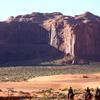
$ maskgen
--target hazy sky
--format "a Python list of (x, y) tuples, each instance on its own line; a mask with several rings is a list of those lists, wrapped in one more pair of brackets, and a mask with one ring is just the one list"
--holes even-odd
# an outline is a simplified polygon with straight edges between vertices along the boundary
[(15, 16), (21, 14), (26, 14), (34, 12), (61, 12), (66, 15), (77, 15), (85, 12), (88, 11), (100, 16), (100, 0), (0, 0), (0, 20), (4, 20), (10, 16)]

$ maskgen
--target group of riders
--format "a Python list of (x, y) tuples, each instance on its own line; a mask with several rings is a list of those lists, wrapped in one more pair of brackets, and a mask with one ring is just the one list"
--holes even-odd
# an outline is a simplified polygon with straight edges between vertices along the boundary
[[(81, 100), (92, 100), (93, 96), (89, 88), (87, 86), (87, 88), (83, 96), (84, 99), (78, 99)], [(74, 100), (74, 97), (75, 95), (71, 86), (68, 91), (68, 100)], [(95, 95), (95, 100), (100, 100), (100, 89), (97, 87)]]

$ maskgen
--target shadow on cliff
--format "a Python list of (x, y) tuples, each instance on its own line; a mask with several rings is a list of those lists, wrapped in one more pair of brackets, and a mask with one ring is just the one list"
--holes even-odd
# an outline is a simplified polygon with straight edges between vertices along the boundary
[(64, 55), (64, 53), (49, 45), (50, 40), (49, 36), (49, 32), (39, 25), (35, 23), (20, 22), (16, 22), (6, 23), (2, 22), (1, 24), (0, 22), (0, 65), (5, 66), (26, 66), (39, 65), (44, 62), (47, 62), (52, 61), (56, 59), (62, 58)]
[[(16, 49), (15, 53), (5, 51), (2, 55), (1, 57), (0, 55), (0, 64), (6, 66), (4, 65), (11, 66), (29, 66), (36, 65), (40, 65), (41, 63), (48, 62), (61, 58), (64, 56), (64, 53), (61, 52), (53, 47), (49, 45), (37, 45), (39, 46), (35, 45), (33, 46), (18, 46), (18, 49)], [(10, 48), (14, 49), (13, 47)]]

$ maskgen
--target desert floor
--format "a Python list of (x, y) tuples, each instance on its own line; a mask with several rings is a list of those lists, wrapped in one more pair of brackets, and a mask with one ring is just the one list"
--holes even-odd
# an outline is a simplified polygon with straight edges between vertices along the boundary
[[(95, 73), (97, 74), (68, 74), (64, 75), (62, 74), (60, 75), (46, 76), (33, 78), (26, 81), (20, 82), (0, 82), (0, 95), (8, 95), (8, 92), (6, 91), (11, 90), (16, 91), (20, 91), (20, 93), (21, 95), (22, 91), (28, 93), (37, 92), (35, 91), (45, 90), (51, 88), (53, 88), (55, 90), (63, 89), (65, 88), (69, 88), (71, 86), (75, 89), (85, 89), (86, 87), (95, 88), (98, 86), (100, 89), (100, 73)], [(16, 95), (20, 95), (18, 94), (19, 92), (15, 92)]]

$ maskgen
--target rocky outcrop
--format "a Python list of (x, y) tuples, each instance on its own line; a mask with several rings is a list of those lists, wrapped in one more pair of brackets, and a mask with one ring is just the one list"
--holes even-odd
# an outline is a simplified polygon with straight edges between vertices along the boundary
[(100, 48), (99, 43), (100, 45), (100, 18), (88, 12), (86, 12), (86, 13), (79, 16), (76, 16), (75, 18), (78, 22), (78, 23), (75, 28), (76, 39), (75, 46), (75, 56), (77, 56), (79, 58), (90, 59), (99, 60), (100, 54), (99, 52)]
[(15, 44), (48, 44), (49, 37), (48, 36), (48, 31), (43, 28), (39, 25), (35, 23), (25, 22), (12, 22), (8, 23), (0, 23), (0, 42), (1, 46), (3, 42), (4, 45), (4, 43)]
[(75, 58), (74, 63), (78, 63), (82, 64), (84, 63), (88, 63), (88, 60), (98, 60), (100, 59), (100, 55), (99, 50), (100, 52), (100, 45), (99, 47), (100, 41), (100, 17), (94, 15), (91, 13), (87, 12), (81, 15), (78, 15), (74, 17), (68, 16), (60, 16), (54, 19), (54, 20), (51, 26), (51, 45), (68, 55), (70, 55), (74, 57)]
[[(12, 63), (16, 65), (18, 65), (13, 62), (20, 61), (24, 61), (24, 63), (21, 65), (25, 64), (26, 59), (27, 60), (34, 60), (32, 61), (33, 63), (31, 64), (38, 64), (42, 62), (43, 61), (47, 61), (55, 59), (60, 56), (58, 55), (64, 54), (59, 52), (61, 51), (57, 50), (49, 45), (49, 38), (48, 31), (46, 30), (36, 23), (24, 22), (12, 22), (8, 23), (2, 22), (0, 24), (0, 64), (3, 64), (8, 63), (8, 64)], [(53, 53), (53, 57), (52, 55)], [(37, 59), (39, 60), (36, 60)]]
[[(35, 13), (24, 15), (20, 15), (15, 17), (11, 16), (9, 19), (4, 22), (1, 22), (0, 25), (0, 45), (4, 45), (8, 43), (9, 43), (10, 46), (13, 42), (14, 46), (16, 44), (20, 44), (24, 45), (28, 44), (28, 45), (32, 44), (39, 45), (39, 44), (44, 45), (44, 44), (48, 45), (53, 48), (59, 51), (64, 53), (65, 55), (72, 56), (74, 59), (74, 63), (83, 63), (88, 61), (86, 60), (99, 60), (100, 56), (100, 17), (96, 16), (89, 12), (87, 12), (83, 14), (74, 16), (75, 17), (70, 16), (66, 16), (58, 12), (54, 12), (56, 13)], [(53, 55), (53, 52), (50, 54)], [(40, 49), (39, 53), (41, 51)], [(45, 51), (44, 54), (46, 53)]]

